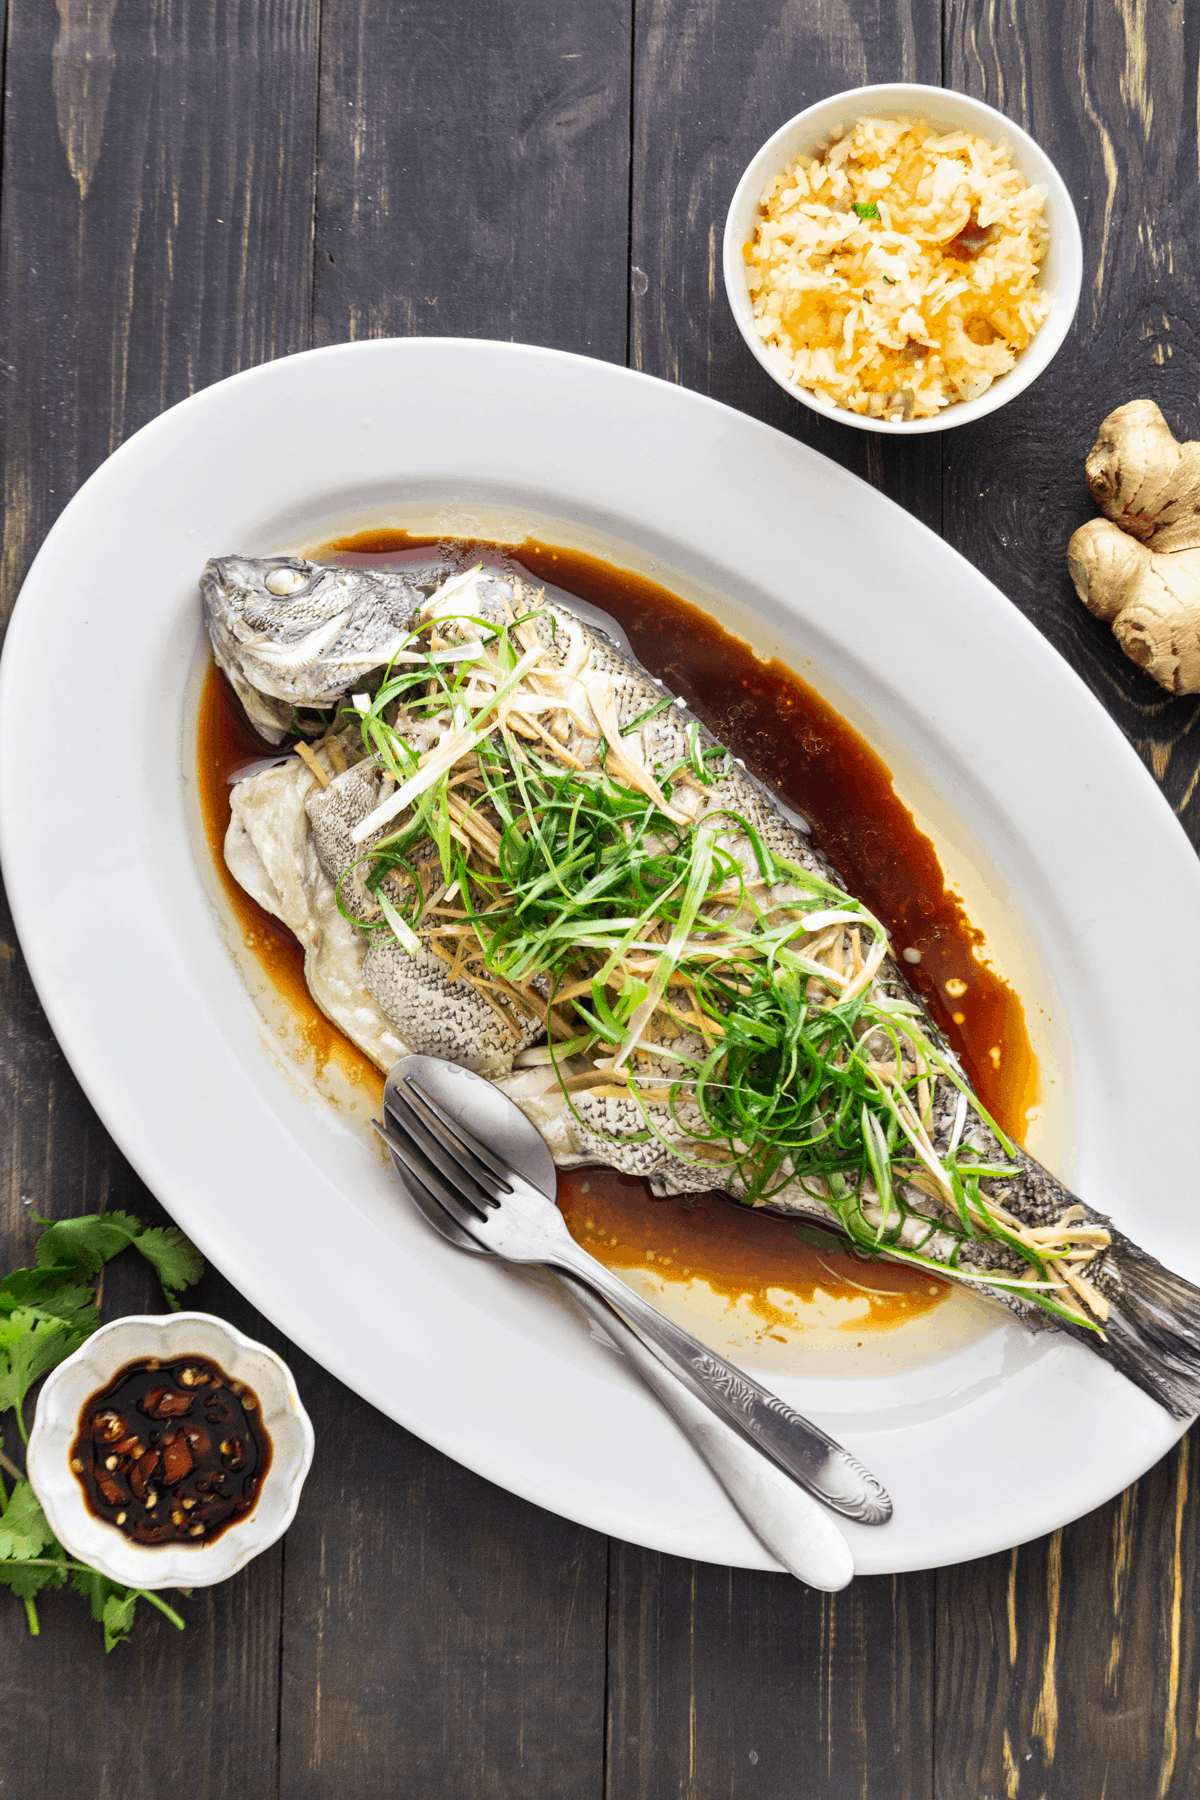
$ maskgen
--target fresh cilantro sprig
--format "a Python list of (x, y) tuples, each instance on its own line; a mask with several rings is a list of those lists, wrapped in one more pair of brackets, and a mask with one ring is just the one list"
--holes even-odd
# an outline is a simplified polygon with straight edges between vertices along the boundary
[(152, 1264), (158, 1273), (166, 1301), (173, 1311), (180, 1309), (175, 1293), (199, 1280), (204, 1265), (198, 1251), (177, 1227), (145, 1227), (138, 1219), (120, 1210), (54, 1222), (37, 1219), (45, 1228), (37, 1244), (35, 1255), (37, 1271), (58, 1270), (86, 1279), (99, 1272), (102, 1266), (127, 1247), (133, 1246)]
[[(29, 1442), (23, 1407), (32, 1385), (78, 1348), (99, 1325), (96, 1281), (107, 1263), (129, 1247), (135, 1248), (156, 1268), (168, 1306), (178, 1310), (177, 1292), (199, 1280), (204, 1265), (197, 1250), (177, 1228), (147, 1227), (129, 1213), (114, 1211), (56, 1222), (37, 1220), (44, 1228), (36, 1246), (35, 1267), (14, 1270), (0, 1282), (0, 1414), (13, 1411), (22, 1440)], [(40, 1631), (35, 1599), (42, 1590), (61, 1589), (68, 1581), (90, 1601), (93, 1617), (103, 1626), (106, 1652), (129, 1636), (138, 1599), (146, 1599), (182, 1630), (185, 1622), (159, 1595), (149, 1590), (122, 1587), (84, 1563), (72, 1559), (54, 1536), (35, 1493), (19, 1467), (5, 1454), (0, 1436), (0, 1466), (12, 1480), (11, 1488), (0, 1472), (0, 1581), (24, 1602), (32, 1636)]]

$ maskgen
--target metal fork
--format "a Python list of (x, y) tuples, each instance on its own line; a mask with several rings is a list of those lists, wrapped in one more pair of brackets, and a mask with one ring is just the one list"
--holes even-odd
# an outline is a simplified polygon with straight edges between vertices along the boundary
[(736, 1369), (650, 1305), (574, 1242), (550, 1194), (556, 1177), (548, 1153), (543, 1152), (549, 1175), (541, 1190), (463, 1123), (461, 1101), (450, 1112), (432, 1090), (445, 1081), (478, 1083), (478, 1105), (489, 1114), (494, 1139), (497, 1106), (511, 1110), (527, 1132), (533, 1131), (516, 1106), (489, 1083), (438, 1058), (404, 1057), (389, 1076), (384, 1097), (384, 1133), (414, 1193), (428, 1197), (477, 1243), (510, 1261), (547, 1265), (580, 1278), (636, 1329), (654, 1353), (711, 1407), (741, 1430), (786, 1473), (835, 1510), (864, 1524), (886, 1523), (892, 1503), (879, 1481), (838, 1443), (743, 1371)]
[[(629, 1325), (576, 1276), (565, 1271), (550, 1271), (589, 1319), (630, 1362), (713, 1473), (751, 1530), (789, 1573), (807, 1585), (826, 1591), (839, 1591), (853, 1579), (854, 1565), (848, 1545), (822, 1507), (712, 1410), (663, 1364)], [(434, 1231), (463, 1251), (485, 1257), (489, 1255), (432, 1197), (404, 1179), (405, 1190)], [(377, 1123), (382, 1138), (392, 1147), (388, 1131)], [(404, 1172), (393, 1149), (393, 1160), (403, 1180)]]

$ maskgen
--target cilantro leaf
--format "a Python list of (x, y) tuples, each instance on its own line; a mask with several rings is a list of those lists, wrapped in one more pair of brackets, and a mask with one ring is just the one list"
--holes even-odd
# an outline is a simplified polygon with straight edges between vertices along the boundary
[(178, 1227), (144, 1228), (134, 1241), (137, 1249), (156, 1269), (166, 1298), (172, 1309), (179, 1310), (173, 1291), (195, 1284), (203, 1274), (204, 1264), (199, 1252)]
[[(67, 1577), (66, 1554), (54, 1538), (41, 1507), (29, 1483), (20, 1478), (0, 1512), (0, 1585), (6, 1585), (24, 1602), (31, 1634), (37, 1635), (40, 1627), (34, 1597), (45, 1588), (61, 1588)], [(0, 1497), (4, 1491), (0, 1482)]]
[(55, 1545), (58, 1555), (40, 1558), (36, 1563), (22, 1562), (0, 1562), (0, 1585), (7, 1585), (20, 1600), (30, 1603), (43, 1588), (59, 1589), (65, 1584), (69, 1572), (59, 1546)]
[(868, 203), (853, 203), (853, 211), (862, 219), (875, 219), (879, 217), (877, 204), (873, 201)]
[(124, 1592), (98, 1570), (80, 1567), (72, 1570), (71, 1582), (74, 1589), (90, 1601), (93, 1618), (99, 1623), (103, 1622), (105, 1601), (111, 1592)]
[(16, 1482), (7, 1504), (0, 1513), (0, 1561), (27, 1561), (40, 1555), (43, 1550), (56, 1542), (43, 1510), (28, 1480)]
[(21, 1307), (0, 1316), (0, 1411), (12, 1409), (20, 1416), (26, 1393), (32, 1384), (80, 1346), (89, 1334), (89, 1329), (74, 1329), (64, 1321), (45, 1317)]
[(87, 1568), (74, 1567), (71, 1574), (72, 1586), (90, 1601), (93, 1618), (104, 1626), (105, 1650), (110, 1651), (130, 1636), (138, 1599), (145, 1599), (156, 1607), (179, 1629), (184, 1629), (184, 1622), (174, 1610), (157, 1595), (147, 1590), (124, 1588), (97, 1571)]
[(0, 1318), (9, 1315), (19, 1309), (41, 1319), (63, 1321), (74, 1329), (90, 1333), (100, 1321), (91, 1286), (72, 1280), (70, 1272), (59, 1268), (19, 1269), (9, 1274), (0, 1284)]
[(102, 1617), (106, 1653), (128, 1639), (132, 1629), (134, 1614), (140, 1594), (138, 1590), (125, 1590), (115, 1589), (104, 1601)]
[(96, 1274), (105, 1263), (133, 1243), (142, 1230), (141, 1222), (127, 1213), (115, 1211), (94, 1215), (86, 1215), (56, 1222), (38, 1221), (47, 1225), (36, 1246), (36, 1263), (39, 1270), (54, 1267), (72, 1270), (79, 1279)]
[(139, 1590), (131, 1590), (118, 1585), (98, 1571), (88, 1568), (74, 1568), (71, 1574), (72, 1587), (90, 1601), (93, 1619), (104, 1626), (105, 1653), (110, 1652), (119, 1643), (127, 1640), (131, 1631)]
[(198, 1281), (203, 1271), (203, 1262), (197, 1250), (177, 1227), (144, 1227), (139, 1219), (121, 1210), (47, 1223), (36, 1248), (37, 1271), (48, 1274), (57, 1271), (60, 1277), (70, 1276), (76, 1281), (94, 1276), (105, 1263), (132, 1245), (156, 1268), (168, 1305), (178, 1311), (174, 1292)]
[[(37, 1244), (35, 1269), (15, 1269), (0, 1282), (0, 1413), (12, 1409), (25, 1436), (22, 1408), (30, 1386), (85, 1342), (100, 1322), (92, 1281), (108, 1261), (133, 1245), (155, 1267), (170, 1307), (179, 1309), (173, 1293), (199, 1280), (204, 1268), (200, 1255), (177, 1227), (147, 1228), (131, 1214), (115, 1211), (55, 1222), (38, 1219), (45, 1228)], [(154, 1592), (121, 1587), (90, 1567), (73, 1561), (55, 1538), (31, 1485), (5, 1456), (4, 1465), (16, 1477), (10, 1495), (0, 1477), (0, 1586), (8, 1586), (25, 1604), (31, 1635), (40, 1631), (34, 1597), (44, 1589), (61, 1588), (68, 1579), (90, 1602), (94, 1618), (103, 1626), (106, 1652), (130, 1637), (138, 1599), (144, 1598), (183, 1630), (185, 1621)]]

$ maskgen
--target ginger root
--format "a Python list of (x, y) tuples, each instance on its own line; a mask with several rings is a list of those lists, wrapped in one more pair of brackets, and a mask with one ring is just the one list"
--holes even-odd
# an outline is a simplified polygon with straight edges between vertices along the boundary
[(1094, 615), (1109, 620), (1123, 651), (1171, 693), (1200, 693), (1200, 442), (1178, 443), (1155, 402), (1139, 399), (1117, 409), (1104, 420), (1084, 466), (1089, 488), (1107, 518), (1091, 520), (1073, 534), (1067, 549), (1068, 569), (1079, 597)]

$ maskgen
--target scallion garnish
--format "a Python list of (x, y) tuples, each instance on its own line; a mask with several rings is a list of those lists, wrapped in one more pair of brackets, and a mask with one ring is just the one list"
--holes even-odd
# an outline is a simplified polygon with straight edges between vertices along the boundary
[[(464, 976), (547, 1018), (547, 1051), (577, 1122), (602, 1136), (595, 1111), (581, 1113), (580, 1092), (593, 1087), (632, 1101), (640, 1141), (655, 1141), (753, 1204), (799, 1187), (832, 1211), (856, 1248), (1008, 1291), (1075, 1324), (1092, 1324), (1062, 1292), (1060, 1242), (1036, 1237), (980, 1184), (1019, 1175), (1017, 1162), (984, 1160), (955, 1127), (949, 1150), (936, 1150), (932, 1100), (938, 1081), (956, 1088), (1008, 1157), (1016, 1153), (965, 1083), (947, 1049), (897, 980), (881, 978), (888, 934), (864, 906), (813, 870), (770, 849), (747, 817), (727, 807), (712, 787), (729, 768), (727, 754), (691, 721), (674, 767), (648, 766), (641, 726), (670, 704), (669, 698), (622, 726), (609, 676), (590, 667), (575, 625), (566, 645), (562, 618), (530, 611), (502, 626), (470, 613), (475, 587), (464, 577), (412, 634), (374, 695), (354, 697), (364, 751), (398, 786), (355, 830), (363, 890), (379, 911), (367, 920), (338, 897), (347, 918), (415, 953), (428, 942)], [(957, 1267), (960, 1250), (981, 1236), (1007, 1246), (1018, 1267)]]

